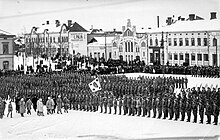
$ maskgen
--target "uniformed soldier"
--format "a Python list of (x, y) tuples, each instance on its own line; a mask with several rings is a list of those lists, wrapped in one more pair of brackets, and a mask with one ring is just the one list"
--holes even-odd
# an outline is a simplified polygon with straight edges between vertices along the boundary
[(111, 114), (111, 109), (113, 105), (113, 96), (110, 96), (108, 99), (108, 104), (109, 110), (109, 114)]
[(123, 111), (125, 116), (127, 113), (127, 109), (128, 111), (127, 106), (127, 97), (125, 95), (123, 98)]
[(153, 114), (153, 118), (155, 118), (157, 114), (157, 106), (156, 97), (154, 97), (152, 102)]
[(211, 106), (209, 102), (207, 102), (206, 106), (206, 110), (205, 114), (207, 115), (207, 123), (205, 124), (211, 124), (211, 118), (212, 110)]
[(137, 105), (137, 116), (140, 116), (141, 114), (141, 98), (139, 96), (136, 101)]
[(116, 97), (114, 97), (113, 102), (114, 112), (114, 116), (117, 112), (117, 101)]
[(213, 109), (214, 121), (214, 123), (213, 121), (214, 125), (217, 125), (218, 124), (218, 120), (219, 112), (220, 111), (218, 105), (217, 107), (217, 103), (212, 104), (214, 105)]
[(104, 110), (105, 110), (104, 113), (107, 113), (107, 108), (108, 102), (107, 97), (105, 97), (103, 98)]
[(173, 96), (175, 97), (169, 97), (168, 100), (168, 112), (170, 117), (169, 120), (172, 120), (173, 119), (174, 111), (174, 99), (177, 97)]
[(199, 113), (200, 119), (200, 123), (203, 123), (204, 118), (204, 114), (205, 104), (203, 97), (202, 96), (204, 95), (200, 94), (202, 95), (198, 95), (200, 96), (199, 101)]
[(190, 122), (191, 116), (192, 105), (191, 104), (191, 99), (188, 98), (186, 104), (187, 120), (187, 122)]
[(119, 103), (118, 101), (119, 111), (119, 115), (121, 115), (122, 107), (123, 106), (122, 102), (122, 98), (120, 96), (119, 99)]
[(99, 99), (99, 105), (101, 110), (100, 113), (104, 112), (103, 111), (103, 98), (100, 94)]
[(153, 98), (149, 97), (147, 99), (147, 112), (148, 116), (146, 117), (150, 117), (151, 115), (152, 103), (152, 99)]
[(168, 116), (168, 98), (166, 95), (163, 99), (163, 100), (162, 104), (163, 102), (162, 107), (164, 116), (163, 119), (166, 119)]
[(146, 117), (145, 116), (147, 112), (146, 108), (147, 106), (146, 96), (145, 98), (144, 96), (141, 103), (142, 111), (142, 117)]

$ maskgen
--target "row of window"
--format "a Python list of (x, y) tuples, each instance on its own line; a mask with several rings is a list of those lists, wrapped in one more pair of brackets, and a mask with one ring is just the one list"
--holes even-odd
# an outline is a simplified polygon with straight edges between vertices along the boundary
[[(168, 38), (168, 46), (206, 46), (208, 45), (208, 41), (207, 38), (184, 38), (186, 39), (180, 38)], [(213, 46), (216, 46), (217, 42), (217, 39), (213, 39)], [(158, 40), (156, 37), (154, 45), (156, 46), (158, 46)], [(150, 39), (150, 46), (152, 46), (153, 44), (153, 39)]]
[[(48, 40), (48, 37), (42, 38), (40, 36), (39, 41), (41, 43), (48, 42), (48, 41), (52, 43), (67, 42), (68, 42), (68, 37), (61, 37), (61, 39), (60, 41), (60, 37), (50, 37), (50, 40)], [(38, 42), (38, 39), (36, 38), (26, 38), (26, 42)]]
[[(203, 58), (204, 61), (209, 61), (209, 57), (208, 54), (197, 54), (197, 61), (202, 61), (202, 56)], [(174, 60), (184, 60), (184, 54), (180, 53), (180, 54), (175, 53), (174, 56)], [(196, 59), (196, 54), (192, 53), (191, 56), (191, 61), (195, 61)], [(169, 59), (169, 60), (173, 60), (173, 57), (172, 53), (169, 53), (169, 57), (168, 55)], [(189, 55), (187, 52), (185, 55), (185, 60), (189, 60)]]
[[(173, 46), (171, 45), (176, 46), (200, 46), (204, 45), (202, 46), (207, 46), (208, 44), (207, 38), (202, 38), (204, 39), (198, 38), (196, 39), (197, 41), (196, 40), (195, 42), (195, 38), (190, 38), (192, 39), (187, 38), (183, 39), (184, 38), (175, 38), (171, 39), (173, 38), (168, 38), (168, 46)], [(195, 43), (197, 42), (197, 44)]]

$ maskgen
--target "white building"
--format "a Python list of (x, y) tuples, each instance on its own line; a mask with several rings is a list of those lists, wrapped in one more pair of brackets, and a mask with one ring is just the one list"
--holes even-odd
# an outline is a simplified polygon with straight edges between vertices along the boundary
[(49, 61), (41, 63), (42, 64), (48, 64), (48, 67), (52, 62), (52, 58), (55, 58), (58, 53), (63, 59), (63, 56), (70, 57), (74, 57), (72, 56), (76, 54), (87, 55), (87, 31), (81, 26), (77, 23), (76, 22), (72, 23), (72, 20), (68, 20), (68, 24), (60, 24), (59, 20), (55, 20), (55, 24), (48, 21), (46, 21), (46, 24), (42, 24), (40, 27), (33, 26), (30, 33), (26, 34), (25, 35), (25, 41), (26, 51), (25, 51), (27, 56), (25, 66), (32, 66), (36, 71), (36, 66), (40, 64), (40, 62), (41, 58), (44, 58), (44, 61)]
[[(168, 62), (172, 65), (178, 64), (179, 65), (183, 65), (183, 64), (192, 66), (195, 65), (203, 65), (207, 66), (209, 65), (213, 66), (217, 65), (220, 66), (220, 27), (220, 20), (216, 19), (216, 13), (211, 13), (211, 17), (210, 20), (202, 20), (204, 19), (196, 20), (196, 19), (194, 14), (190, 14), (189, 19), (183, 21), (179, 20), (174, 23), (170, 25), (153, 30), (147, 33), (148, 39), (149, 49), (152, 46), (156, 46), (157, 43), (160, 44), (162, 40), (163, 35), (164, 45), (162, 46), (160, 45), (164, 52), (164, 63)], [(155, 57), (156, 56), (154, 52), (150, 52), (150, 62), (153, 62)], [(160, 57), (163, 58), (163, 53), (160, 53)], [(216, 53), (218, 57), (216, 59)]]
[(122, 26), (122, 34), (117, 36), (113, 39), (112, 51), (113, 55), (112, 56), (113, 59), (123, 59), (123, 60), (128, 62), (133, 60), (138, 59), (141, 61), (145, 61), (146, 64), (147, 60), (147, 41), (146, 32), (140, 31), (142, 32), (137, 32), (136, 30), (136, 26), (132, 26), (131, 23), (130, 19), (128, 19), (127, 24), (127, 26)]
[[(100, 58), (104, 58), (108, 60), (110, 58), (112, 58), (112, 39), (113, 41), (114, 37), (105, 37), (101, 36), (99, 37), (94, 37), (90, 42), (88, 45), (88, 49), (89, 55), (91, 58), (95, 58), (98, 62), (100, 59)], [(105, 55), (106, 53), (107, 55), (107, 56)]]
[(16, 68), (14, 66), (15, 62), (14, 61), (14, 51), (15, 43), (14, 45), (15, 35), (11, 35), (11, 34), (6, 32), (2, 30), (0, 30), (0, 70), (15, 70)]

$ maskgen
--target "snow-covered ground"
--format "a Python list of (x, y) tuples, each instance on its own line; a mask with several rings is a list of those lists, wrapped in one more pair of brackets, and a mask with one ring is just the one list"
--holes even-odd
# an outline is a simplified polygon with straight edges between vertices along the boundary
[[(46, 115), (42, 117), (37, 116), (35, 112), (32, 109), (32, 115), (25, 114), (25, 117), (21, 118), (20, 114), (13, 112), (13, 118), (8, 118), (5, 116), (0, 122), (0, 140), (59, 140), (105, 140), (103, 139), (112, 140), (133, 140), (156, 139), (198, 139), (196, 140), (211, 139), (220, 140), (220, 124), (216, 125), (218, 126), (213, 125), (201, 124), (197, 123), (158, 119), (152, 118), (132, 116), (117, 115), (109, 114), (104, 114), (97, 112), (90, 112), (76, 111), (72, 110), (68, 113), (60, 114)], [(206, 78), (193, 78), (189, 76), (189, 85), (194, 86), (202, 84), (203, 85), (220, 84), (220, 79)], [(140, 74), (127, 74), (128, 76), (132, 76), (136, 77)], [(7, 116), (7, 107), (5, 113)], [(206, 116), (204, 121), (206, 121)], [(199, 115), (198, 118), (199, 121)]]

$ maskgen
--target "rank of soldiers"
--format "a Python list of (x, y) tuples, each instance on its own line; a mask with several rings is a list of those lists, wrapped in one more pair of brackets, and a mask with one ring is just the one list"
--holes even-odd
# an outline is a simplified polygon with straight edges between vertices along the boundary
[[(100, 110), (101, 113), (105, 113), (114, 114), (134, 116), (151, 117), (159, 119), (167, 119), (177, 121), (177, 120), (197, 123), (197, 119), (200, 118), (200, 123), (204, 123), (204, 116), (207, 115), (207, 124), (211, 124), (211, 116), (215, 116), (213, 122), (216, 126), (218, 123), (220, 100), (220, 88), (210, 88), (200, 87), (191, 89), (187, 88), (188, 78), (172, 77), (152, 77), (140, 76), (136, 78), (129, 78), (124, 75), (103, 75), (99, 77), (101, 84), (102, 90), (95, 93), (91, 92), (88, 85), (94, 78), (90, 73), (84, 72), (83, 73), (77, 72), (64, 72), (66, 73), (54, 74), (47, 74), (36, 76), (29, 75), (0, 77), (1, 82), (0, 85), (0, 96), (5, 100), (9, 98), (13, 101), (18, 100), (21, 98), (25, 99), (34, 97), (41, 98), (45, 106), (49, 96), (56, 99), (59, 95), (63, 98), (67, 98), (69, 101), (69, 109), (85, 111), (92, 111), (94, 112)], [(175, 88), (181, 89), (181, 92), (177, 94), (173, 93)]]

